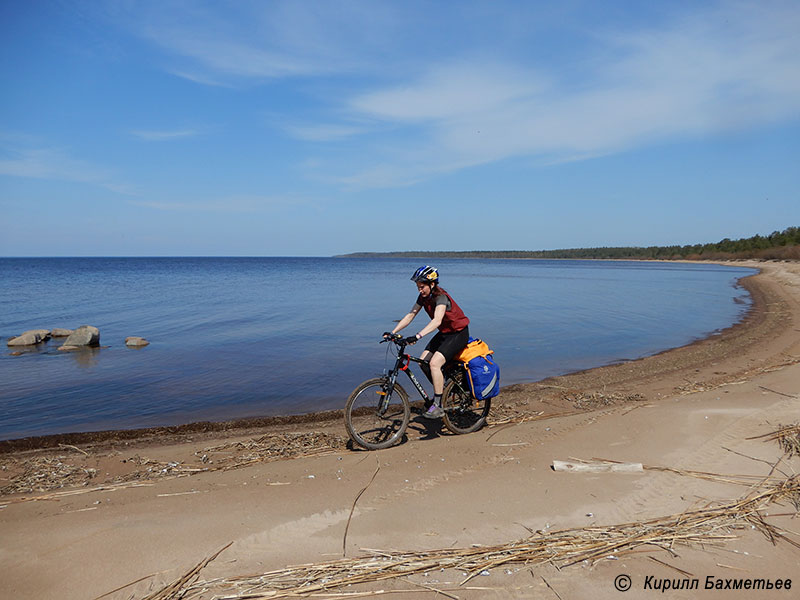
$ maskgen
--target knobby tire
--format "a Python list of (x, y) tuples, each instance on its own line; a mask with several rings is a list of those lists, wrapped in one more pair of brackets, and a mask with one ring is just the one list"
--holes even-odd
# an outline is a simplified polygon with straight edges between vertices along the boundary
[(445, 413), (443, 418), (444, 424), (449, 431), (456, 434), (465, 434), (480, 430), (484, 425), (490, 409), (491, 399), (475, 400), (468, 388), (462, 386), (455, 380), (450, 380), (446, 385), (443, 392), (442, 405)]
[(368, 450), (376, 450), (390, 447), (402, 440), (410, 420), (411, 412), (407, 392), (396, 382), (394, 386), (388, 410), (382, 415), (378, 411), (382, 395), (386, 390), (387, 382), (386, 378), (374, 378), (361, 383), (349, 396), (345, 408), (345, 423), (348, 434), (355, 443)]

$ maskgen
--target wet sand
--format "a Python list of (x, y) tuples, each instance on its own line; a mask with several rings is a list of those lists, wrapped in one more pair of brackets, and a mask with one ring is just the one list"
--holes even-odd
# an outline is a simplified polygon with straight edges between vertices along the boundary
[[(211, 424), (10, 443), (0, 446), (0, 486), (7, 492), (0, 500), (0, 595), (11, 598), (95, 598), (125, 585), (105, 598), (141, 598), (178, 577), (228, 543), (234, 543), (202, 571), (202, 578), (250, 575), (301, 563), (321, 563), (343, 557), (357, 557), (368, 549), (421, 551), (503, 544), (526, 538), (536, 531), (609, 526), (661, 517), (742, 497), (747, 487), (651, 469), (636, 473), (565, 473), (552, 471), (553, 460), (599, 458), (675, 469), (764, 477), (783, 453), (776, 443), (752, 438), (800, 421), (800, 263), (740, 263), (763, 271), (743, 281), (755, 303), (744, 321), (712, 338), (645, 359), (504, 389), (490, 416), (491, 426), (468, 436), (452, 436), (414, 420), (405, 444), (373, 454), (347, 448), (340, 414), (332, 413), (311, 418)], [(459, 587), (464, 575), (451, 569), (332, 591), (394, 590), (394, 597), (432, 598), (431, 586), (458, 598), (579, 597), (619, 598), (614, 579), (627, 573), (639, 598), (647, 579), (699, 577), (701, 591), (671, 592), (664, 597), (752, 597), (752, 591), (702, 590), (706, 576), (800, 579), (800, 550), (783, 540), (774, 545), (759, 532), (750, 528), (730, 531), (731, 539), (707, 547), (641, 548), (642, 552), (559, 569), (551, 565), (497, 567)], [(36, 491), (10, 485), (34, 482), (47, 470), (39, 485), (66, 483), (67, 487)], [(778, 526), (798, 532), (797, 521), (786, 515), (769, 518)], [(800, 464), (798, 456), (785, 459), (777, 469), (792, 475)], [(768, 512), (794, 513), (788, 503)]]

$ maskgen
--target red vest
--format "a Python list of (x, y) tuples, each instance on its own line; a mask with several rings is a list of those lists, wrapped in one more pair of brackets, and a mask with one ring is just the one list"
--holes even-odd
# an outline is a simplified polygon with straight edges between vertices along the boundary
[[(445, 312), (443, 319), (438, 329), (443, 333), (451, 333), (459, 331), (465, 328), (469, 324), (469, 320), (457, 304), (447, 292), (440, 288), (440, 292), (446, 295), (450, 302), (451, 308)], [(433, 320), (436, 303), (436, 297), (432, 294), (423, 299), (420, 294), (417, 300), (417, 304), (424, 308), (429, 317)]]

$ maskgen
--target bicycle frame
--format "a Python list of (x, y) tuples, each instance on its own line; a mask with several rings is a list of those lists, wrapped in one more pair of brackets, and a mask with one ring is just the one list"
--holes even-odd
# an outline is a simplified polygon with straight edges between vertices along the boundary
[[(398, 345), (398, 352), (394, 366), (388, 373), (388, 385), (382, 401), (379, 408), (379, 413), (384, 414), (388, 407), (399, 372), (405, 372), (414, 387), (425, 402), (432, 402), (431, 398), (426, 392), (419, 381), (409, 367), (412, 362), (422, 365), (428, 364), (428, 361), (412, 356), (405, 352), (405, 344)], [(445, 381), (449, 380), (448, 374), (445, 374)], [(450, 370), (446, 364), (445, 369)]]
[[(398, 356), (394, 370), (395, 374), (393, 384), (396, 379), (398, 370), (404, 372), (425, 401), (430, 401), (430, 398), (414, 374), (409, 368), (411, 361), (421, 365), (426, 364), (427, 361), (405, 354)], [(405, 365), (402, 365), (403, 360), (406, 360)]]

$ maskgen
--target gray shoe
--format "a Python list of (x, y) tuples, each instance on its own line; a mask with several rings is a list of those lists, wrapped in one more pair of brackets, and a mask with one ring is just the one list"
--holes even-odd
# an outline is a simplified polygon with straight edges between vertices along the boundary
[(428, 410), (422, 412), (421, 416), (428, 419), (435, 419), (442, 418), (444, 414), (443, 409), (435, 404), (432, 404)]

